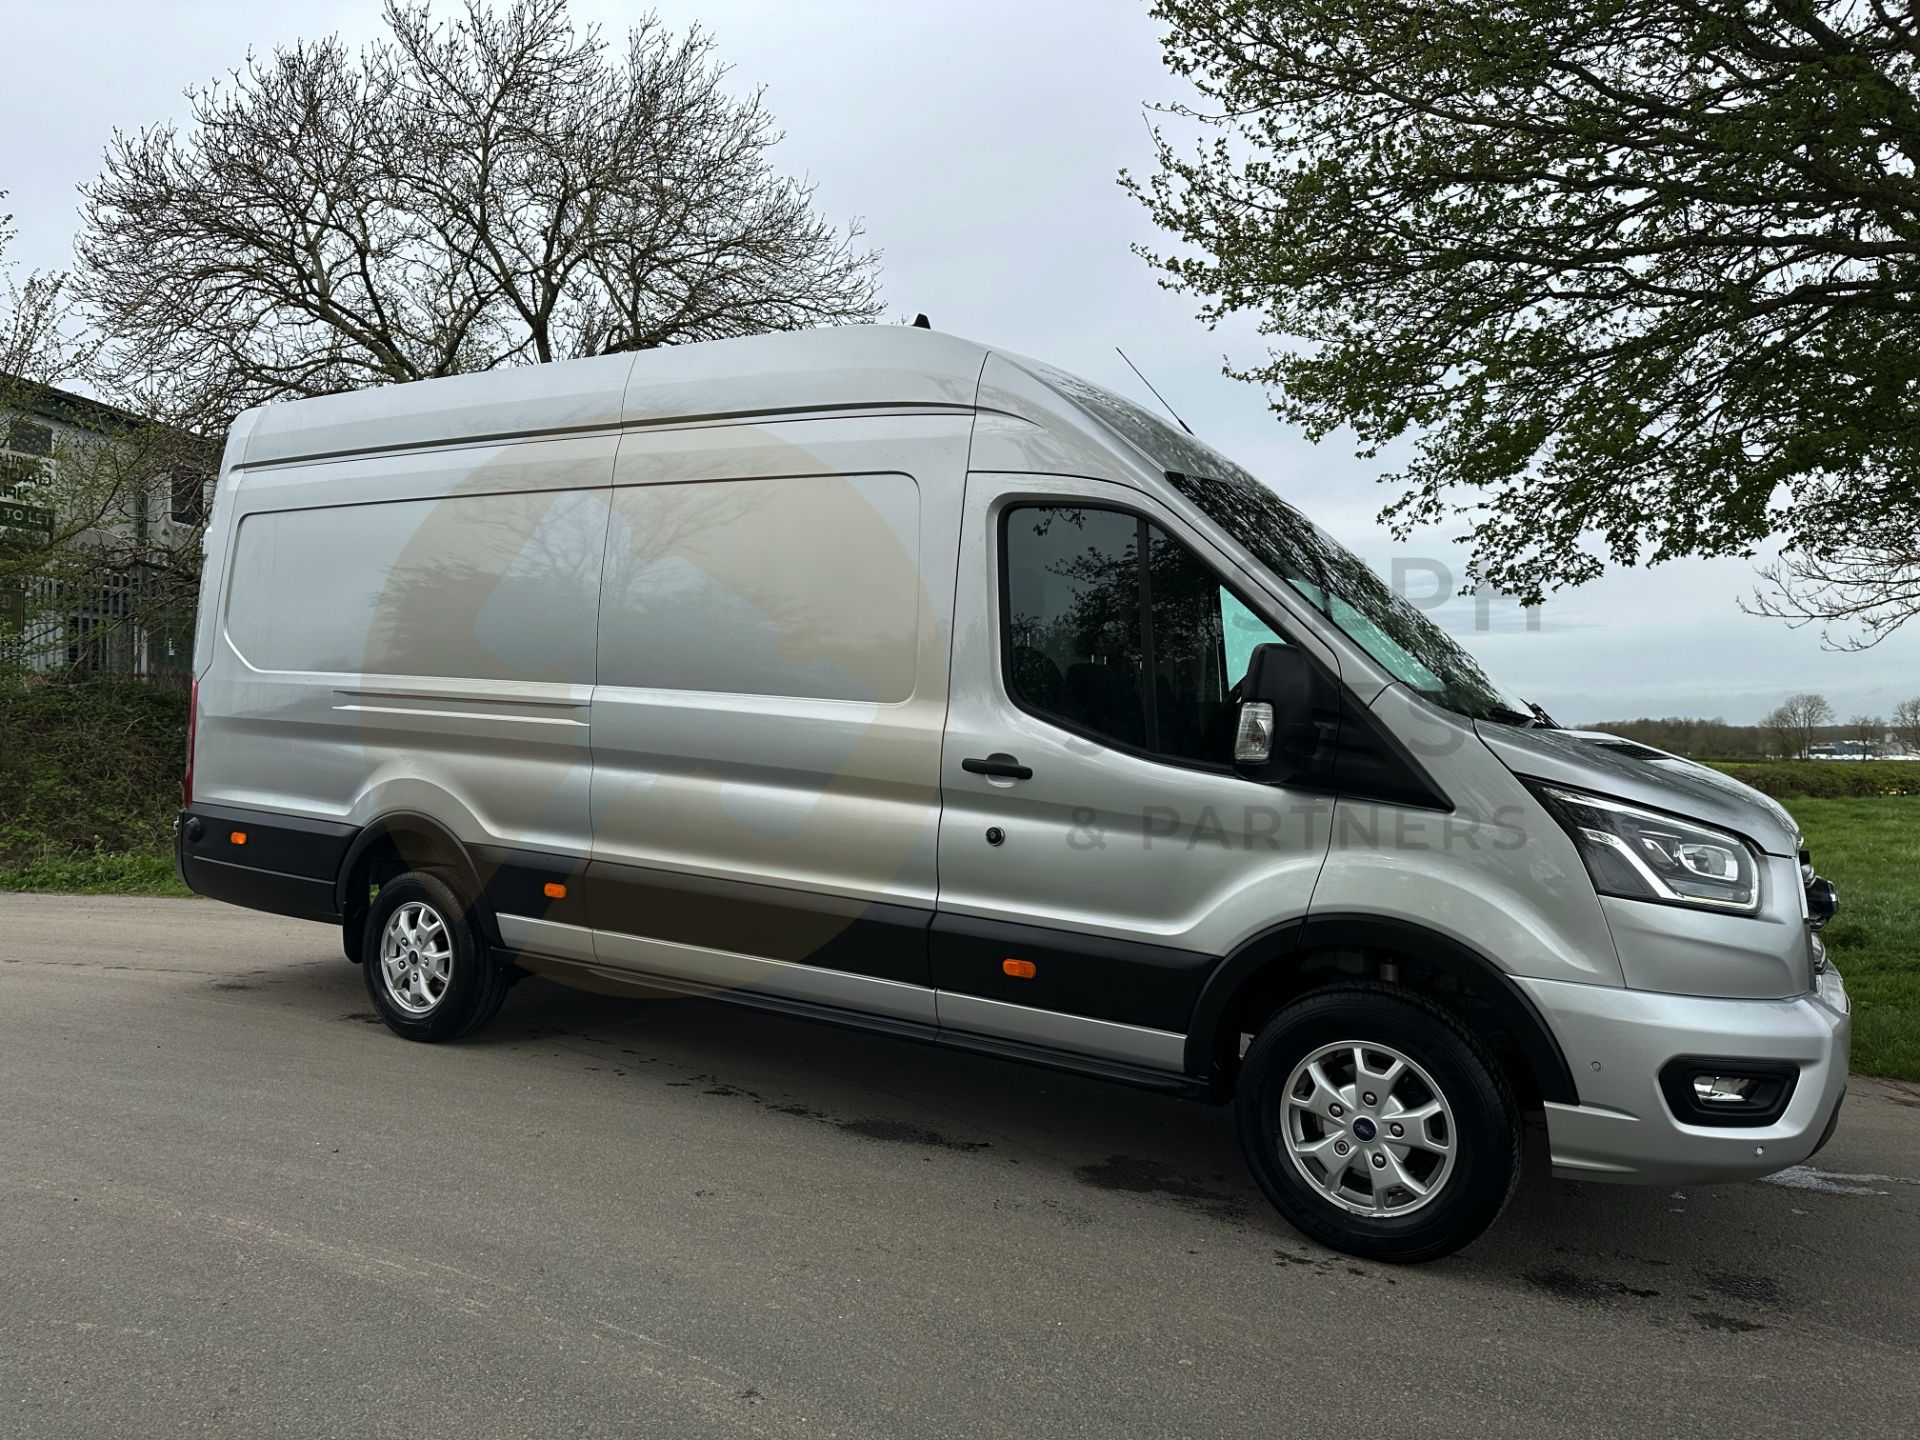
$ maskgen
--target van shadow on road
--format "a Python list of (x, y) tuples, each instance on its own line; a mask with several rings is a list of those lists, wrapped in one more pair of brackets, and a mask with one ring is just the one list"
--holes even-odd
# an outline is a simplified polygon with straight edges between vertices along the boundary
[[(1490, 1305), (1518, 1294), (1661, 1326), (1737, 1335), (1823, 1322), (1862, 1326), (1882, 1295), (1896, 1312), (1920, 1280), (1911, 1239), (1920, 1204), (1920, 1092), (1859, 1079), (1835, 1142), (1793, 1181), (1669, 1189), (1555, 1181), (1548, 1168), (1544, 1128), (1530, 1126), (1524, 1179), (1509, 1209), (1491, 1232), (1459, 1255), (1425, 1268), (1395, 1270), (1326, 1251), (1299, 1235), (1272, 1211), (1243, 1168), (1230, 1112), (1030, 1067), (699, 1000), (602, 997), (533, 978), (518, 985), (490, 1030), (459, 1044), (504, 1066), (538, 1067), (541, 1085), (630, 1086), (632, 1103), (755, 1107), (780, 1123), (837, 1131), (924, 1161), (1004, 1168), (1007, 1195), (1098, 1225), (1119, 1205), (1153, 1207), (1176, 1235), (1234, 1248), (1251, 1262), (1404, 1287), (1441, 1283), (1483, 1289)], [(319, 1022), (378, 1025), (356, 972), (342, 962), (255, 971), (210, 982), (233, 999), (292, 1007)], [(993, 1187), (992, 1172), (945, 1179)], [(716, 1133), (733, 1129), (724, 1111), (714, 1112)], [(930, 1185), (943, 1183), (938, 1164), (925, 1170)]]

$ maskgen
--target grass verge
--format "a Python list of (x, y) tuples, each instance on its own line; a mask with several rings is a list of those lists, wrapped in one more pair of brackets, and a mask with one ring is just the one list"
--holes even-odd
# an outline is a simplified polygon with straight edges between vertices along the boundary
[(0, 869), (0, 892), (54, 892), (76, 894), (108, 894), (186, 897), (192, 894), (177, 881), (171, 854), (134, 851), (97, 851), (82, 855), (45, 854)]
[(1815, 867), (1837, 885), (1842, 905), (1824, 934), (1832, 958), (1842, 973), (1854, 1005), (1852, 1068), (1857, 1072), (1920, 1081), (1920, 796), (1874, 798), (1796, 799), (1786, 803), (1804, 829)]

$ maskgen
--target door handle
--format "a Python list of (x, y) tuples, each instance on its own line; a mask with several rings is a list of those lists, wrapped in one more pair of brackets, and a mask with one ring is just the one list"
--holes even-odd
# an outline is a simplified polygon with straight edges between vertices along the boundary
[(1033, 772), (1030, 767), (1020, 764), (1014, 756), (1000, 751), (983, 758), (963, 758), (961, 765), (965, 772), (993, 777), (1020, 780), (1031, 779)]

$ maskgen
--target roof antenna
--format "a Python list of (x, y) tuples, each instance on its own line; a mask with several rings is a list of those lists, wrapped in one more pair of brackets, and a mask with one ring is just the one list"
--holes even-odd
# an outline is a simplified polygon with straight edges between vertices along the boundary
[(1116, 345), (1116, 352), (1175, 420), (1190, 437), (1195, 434), (1168, 402), (1124, 352)]
[(911, 323), (911, 328), (931, 329), (928, 317), (925, 313), (917, 313), (914, 319)]

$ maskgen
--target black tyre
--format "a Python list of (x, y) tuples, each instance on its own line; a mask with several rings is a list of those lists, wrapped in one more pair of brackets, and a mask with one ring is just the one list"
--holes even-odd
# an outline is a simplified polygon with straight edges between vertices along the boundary
[(1256, 1180), (1283, 1217), (1309, 1237), (1336, 1250), (1385, 1262), (1412, 1263), (1447, 1255), (1476, 1239), (1500, 1214), (1519, 1180), (1521, 1126), (1511, 1087), (1488, 1049), (1447, 1011), (1418, 996), (1384, 986), (1356, 984), (1314, 993), (1279, 1012), (1260, 1031), (1245, 1056), (1236, 1101), (1240, 1141)]
[(442, 1041), (468, 1034), (490, 1021), (499, 1009), (509, 984), (507, 968), (493, 958), (469, 911), (446, 876), (414, 870), (382, 886), (367, 918), (362, 965), (367, 991), (383, 1021), (397, 1034), (412, 1040)]

